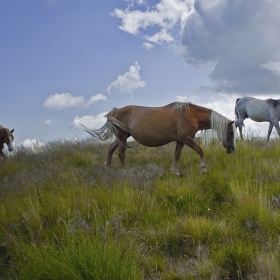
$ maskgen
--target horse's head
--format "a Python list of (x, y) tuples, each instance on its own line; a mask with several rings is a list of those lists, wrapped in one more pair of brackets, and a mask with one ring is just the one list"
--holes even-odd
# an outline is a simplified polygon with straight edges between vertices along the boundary
[(227, 154), (232, 153), (235, 151), (235, 147), (236, 129), (234, 123), (234, 121), (228, 121), (227, 125), (226, 140), (223, 144), (226, 149), (226, 152)]
[(13, 128), (10, 132), (10, 130), (5, 128), (2, 128), (0, 132), (0, 144), (4, 145), (3, 144), (5, 143), (8, 147), (9, 151), (13, 151), (14, 149), (13, 142), (14, 138), (13, 134), (14, 130)]

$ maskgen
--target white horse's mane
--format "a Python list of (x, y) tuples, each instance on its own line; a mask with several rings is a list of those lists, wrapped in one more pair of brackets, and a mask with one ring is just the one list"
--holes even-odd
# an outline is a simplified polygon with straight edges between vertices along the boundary
[[(204, 130), (202, 133), (202, 140), (204, 144), (208, 144), (210, 143), (212, 138), (217, 137), (221, 142), (222, 143), (226, 143), (227, 141), (226, 137), (227, 133), (227, 125), (230, 120), (213, 110), (211, 110), (210, 122), (211, 128), (211, 129)], [(236, 138), (237, 134), (235, 125), (233, 123), (234, 141)]]
[(190, 106), (191, 102), (177, 102), (173, 105), (172, 110), (175, 111), (179, 112), (179, 113), (183, 111), (183, 109), (187, 108), (188, 110), (189, 108), (189, 104)]

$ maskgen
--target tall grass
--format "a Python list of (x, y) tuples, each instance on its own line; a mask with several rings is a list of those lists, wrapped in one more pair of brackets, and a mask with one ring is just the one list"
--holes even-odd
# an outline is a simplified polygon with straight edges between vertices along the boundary
[(65, 141), (52, 142), (34, 152), (21, 148), (1, 163), (0, 174), (0, 279), (165, 279), (280, 279), (280, 206), (279, 139), (274, 139), (268, 145), (262, 138), (255, 138), (249, 141), (238, 141), (236, 153), (228, 156), (220, 144), (214, 143), (204, 148), (208, 170), (206, 174), (200, 175), (198, 155), (188, 148), (183, 151), (179, 164), (181, 176), (177, 176), (169, 172), (175, 147), (173, 143), (159, 148), (148, 148), (136, 145), (127, 152), (127, 167), (122, 168), (115, 153), (113, 157), (112, 168), (106, 168), (102, 165), (106, 157), (107, 145), (88, 141), (69, 142)]

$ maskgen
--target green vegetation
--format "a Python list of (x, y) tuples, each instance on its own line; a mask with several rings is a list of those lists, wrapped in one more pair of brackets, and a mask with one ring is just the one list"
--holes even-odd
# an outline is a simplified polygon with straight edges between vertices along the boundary
[(108, 146), (90, 141), (61, 141), (53, 142), (35, 152), (19, 148), (13, 155), (0, 162), (0, 279), (55, 279), (105, 279), (124, 280), (151, 279), (198, 280), (247, 279), (251, 280), (280, 279), (280, 140), (276, 139), (267, 144), (264, 139), (255, 138), (249, 141), (238, 141), (235, 154), (227, 155), (220, 144), (214, 143), (204, 148), (208, 172), (200, 175), (198, 155), (189, 148), (184, 148), (179, 164), (181, 175), (177, 176), (169, 172), (174, 152), (174, 143), (156, 149), (136, 145), (127, 151), (127, 168), (122, 168), (115, 152), (110, 169), (103, 167)]

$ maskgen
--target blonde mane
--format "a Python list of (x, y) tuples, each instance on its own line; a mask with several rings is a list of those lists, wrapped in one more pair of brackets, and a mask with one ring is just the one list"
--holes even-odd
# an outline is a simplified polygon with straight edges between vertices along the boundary
[[(210, 143), (212, 138), (217, 137), (221, 142), (222, 143), (227, 143), (226, 134), (227, 136), (227, 125), (230, 120), (213, 110), (211, 110), (210, 122), (211, 128), (212, 129), (204, 130), (202, 133), (203, 144), (208, 144)], [(237, 135), (236, 132), (236, 128), (234, 124), (233, 123), (234, 140), (235, 140)]]
[(176, 112), (180, 113), (184, 110), (182, 109), (189, 109), (189, 105), (192, 103), (188, 102), (187, 103), (185, 102), (177, 102), (173, 105), (172, 110), (174, 111), (178, 111)]

